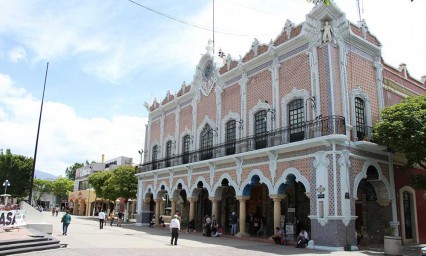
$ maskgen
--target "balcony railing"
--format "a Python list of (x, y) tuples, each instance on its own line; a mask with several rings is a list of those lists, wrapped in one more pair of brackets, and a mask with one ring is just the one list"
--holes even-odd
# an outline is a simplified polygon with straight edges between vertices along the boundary
[(227, 142), (216, 145), (211, 148), (187, 152), (167, 158), (159, 159), (157, 161), (145, 162), (141, 167), (142, 172), (196, 162), (225, 156), (252, 151), (264, 148), (271, 147), (323, 136), (335, 134), (346, 134), (346, 129), (345, 118), (341, 116), (328, 116), (312, 121), (306, 122), (267, 132), (247, 137), (237, 140)]

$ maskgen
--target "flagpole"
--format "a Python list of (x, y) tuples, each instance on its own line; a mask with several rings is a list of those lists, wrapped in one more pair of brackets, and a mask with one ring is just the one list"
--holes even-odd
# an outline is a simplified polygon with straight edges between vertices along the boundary
[(36, 141), (35, 148), (33, 163), (33, 167), (31, 176), (30, 189), (29, 193), (29, 197), (28, 201), (30, 205), (32, 205), (32, 201), (33, 187), (35, 172), (36, 160), (37, 154), (38, 144), (40, 129), (42, 114), (44, 99), (46, 84), (48, 71), (49, 63), (48, 61), (47, 63), (45, 75), (43, 91), (40, 111), (38, 125)]

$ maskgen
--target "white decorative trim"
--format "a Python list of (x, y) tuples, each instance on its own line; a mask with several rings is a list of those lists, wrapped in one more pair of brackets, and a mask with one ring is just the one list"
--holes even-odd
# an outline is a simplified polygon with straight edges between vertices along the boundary
[(413, 239), (409, 240), (404, 238), (406, 237), (405, 230), (405, 221), (401, 221), (401, 237), (404, 244), (408, 242), (411, 242), (415, 244), (419, 243), (418, 219), (417, 212), (417, 207), (416, 192), (412, 187), (408, 186), (403, 186), (405, 187), (400, 188), (398, 192), (399, 196), (399, 204), (400, 216), (401, 220), (405, 220), (404, 206), (404, 202), (403, 193), (407, 191), (410, 195), (410, 197), (411, 211), (414, 216), (415, 217), (411, 219), (412, 221), (412, 225), (414, 233), (413, 235)]
[[(164, 185), (166, 193), (167, 192), (170, 196), (170, 192), (171, 192), (169, 187), (165, 181), (163, 179), (158, 186), (155, 191), (155, 195), (157, 196), (156, 198), (157, 198), (160, 192), (161, 191), (161, 187)], [(156, 179), (157, 181), (157, 178)]]
[(222, 118), (221, 123), (222, 130), (221, 137), (221, 141), (225, 142), (226, 130), (226, 123), (231, 120), (235, 120), (236, 122), (236, 139), (240, 139), (241, 134), (238, 132), (239, 128), (238, 126), (239, 124), (239, 120), (241, 119), (239, 114), (235, 112), (231, 112), (231, 110), (230, 109), (229, 113)]
[[(146, 194), (150, 193), (153, 194), (154, 197), (156, 197), (154, 187), (150, 184), (149, 184), (143, 193), (143, 198), (146, 198)], [(152, 192), (149, 192), (150, 191)]]
[[(365, 103), (365, 110), (366, 126), (372, 127), (371, 103), (370, 99), (367, 93), (363, 91), (360, 87), (353, 89), (350, 95), (351, 107), (350, 105), (351, 121), (351, 125), (356, 128), (355, 108), (355, 98), (358, 97), (362, 99)], [(356, 129), (353, 129), (353, 137), (356, 138)]]
[[(264, 110), (266, 111), (271, 108), (271, 105), (267, 103), (263, 102), (259, 99), (256, 105), (251, 109), (250, 108), (248, 119), (249, 117), (249, 124), (248, 122), (249, 130), (249, 136), (253, 136), (254, 134), (254, 115), (259, 111)], [(267, 127), (269, 127), (271, 126), (271, 122), (270, 118), (267, 118)]]
[(307, 194), (311, 192), (310, 188), (310, 184), (308, 180), (295, 168), (293, 167), (289, 167), (291, 168), (286, 169), (281, 176), (277, 181), (275, 184), (275, 186), (272, 191), (276, 194), (278, 194), (278, 190), (280, 185), (286, 182), (286, 180), (289, 175), (293, 175), (296, 177), (296, 181), (299, 182), (301, 182), (304, 186)]
[(268, 189), (268, 191), (273, 191), (273, 187), (271, 183), (268, 178), (266, 178), (261, 170), (257, 169), (253, 169), (249, 174), (246, 180), (243, 181), (240, 188), (241, 188), (239, 192), (242, 193), (235, 196), (241, 196), (245, 186), (249, 184), (250, 184), (252, 177), (256, 175), (260, 178), (260, 180), (259, 182), (266, 185)]
[[(175, 138), (169, 134), (168, 136), (164, 138), (163, 142), (163, 146), (162, 147), (164, 148), (162, 157), (165, 158), (166, 156), (167, 146), (167, 142), (170, 141), (172, 142), (172, 148), (171, 155), (174, 156), (172, 155), (176, 154), (176, 142)], [(174, 146), (175, 148), (173, 148), (173, 144)]]
[[(387, 190), (387, 197), (379, 197), (380, 194), (378, 192), (378, 196), (377, 200), (392, 200), (391, 193), (390, 194), (391, 188), (390, 184), (387, 179), (383, 174), (379, 165), (377, 161), (370, 159), (364, 163), (362, 170), (356, 177), (354, 182), (353, 191), (353, 198), (357, 198), (357, 194), (359, 183), (360, 183), (362, 179), (367, 177), (367, 170), (369, 166), (374, 166), (376, 169), (379, 175), (379, 180), (383, 182)], [(377, 190), (375, 186), (376, 192), (378, 191)]]
[[(195, 136), (197, 137), (197, 141), (201, 141), (200, 135), (206, 124), (210, 124), (208, 125), (213, 129), (217, 128), (217, 127), (214, 121), (206, 115), (205, 115), (204, 119), (200, 124), (197, 129), (197, 134)], [(197, 149), (199, 148), (199, 145), (194, 145), (194, 148)]]
[(257, 56), (258, 52), (258, 48), (260, 44), (257, 38), (254, 38), (254, 40), (251, 46), (251, 50), (253, 50), (254, 54), (254, 56)]
[(283, 32), (285, 32), (287, 36), (287, 39), (290, 39), (291, 35), (291, 32), (294, 28), (295, 24), (288, 19), (287, 18), (285, 25), (283, 29)]
[(189, 191), (189, 188), (182, 178), (179, 178), (176, 182), (171, 189), (171, 195), (172, 193), (174, 199), (175, 194), (174, 196), (175, 191), (179, 190), (178, 189), (177, 187), (180, 182), (182, 185), (182, 190)]
[[(193, 150), (194, 146), (193, 143), (194, 145), (194, 137), (191, 131), (192, 130), (189, 130), (186, 126), (184, 130), (181, 134), (179, 139), (180, 141), (180, 143), (178, 144), (183, 145), (183, 142), (182, 141), (185, 136), (188, 135), (191, 137), (190, 150)], [(177, 150), (177, 154), (181, 154), (182, 152), (182, 147), (181, 147)]]
[(271, 175), (271, 183), (274, 184), (275, 176), (277, 167), (277, 163), (278, 153), (274, 152), (270, 152), (268, 156), (269, 160), (269, 168)]
[(221, 186), (221, 182), (223, 179), (227, 179), (229, 183), (229, 186), (232, 186), (237, 194), (238, 194), (239, 190), (239, 188), (237, 184), (232, 178), (229, 173), (223, 173), (219, 178), (217, 183), (212, 187), (212, 195), (216, 195), (216, 193), (217, 189)]
[(199, 176), (194, 182), (191, 187), (187, 196), (189, 198), (194, 197), (194, 192), (197, 187), (198, 182), (200, 182), (201, 181), (206, 189), (207, 189), (208, 195), (212, 195), (212, 191), (210, 186), (207, 182), (203, 176)]
[[(304, 89), (299, 89), (293, 88), (293, 90), (288, 94), (283, 97), (282, 97), (281, 101), (282, 111), (281, 115), (282, 121), (282, 127), (287, 127), (288, 125), (288, 120), (287, 116), (288, 110), (288, 104), (292, 101), (296, 99), (304, 99), (304, 104), (309, 97), (309, 93)], [(307, 111), (308, 111), (306, 108), (306, 104), (303, 105), (305, 105), (304, 111), (305, 119), (306, 120)]]
[(242, 158), (235, 158), (236, 164), (237, 181), (238, 186), (238, 190), (241, 194), (242, 192), (241, 190), (240, 192), (241, 184), (241, 177), (243, 169), (242, 168), (243, 162)]

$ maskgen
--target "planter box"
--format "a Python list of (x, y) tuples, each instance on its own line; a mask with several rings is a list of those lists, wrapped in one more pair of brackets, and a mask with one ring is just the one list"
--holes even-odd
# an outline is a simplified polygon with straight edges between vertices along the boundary
[(389, 236), (384, 236), (384, 254), (387, 255), (402, 255), (402, 248), (401, 237)]

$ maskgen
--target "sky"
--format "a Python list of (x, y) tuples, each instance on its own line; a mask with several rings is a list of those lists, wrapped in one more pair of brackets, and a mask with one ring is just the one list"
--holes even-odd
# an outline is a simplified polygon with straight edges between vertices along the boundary
[[(89, 0), (56, 1), (52, 0), (0, 0), (0, 149), (9, 149), (15, 154), (34, 157), (38, 123), (47, 63), (48, 68), (36, 163), (36, 169), (56, 175), (64, 175), (66, 168), (74, 164), (93, 161), (100, 162), (104, 153), (106, 160), (121, 156), (132, 157), (135, 165), (141, 160), (138, 150), (143, 148), (148, 114), (143, 102), (152, 102), (154, 98), (162, 100), (169, 89), (172, 94), (180, 89), (183, 82), (191, 83), (198, 63), (209, 39), (213, 39), (213, 0)], [(359, 20), (359, 12), (366, 21), (370, 31), (382, 43), (382, 54), (386, 63), (396, 68), (401, 63), (406, 63), (410, 75), (419, 80), (426, 72), (426, 14), (426, 0), (359, 0), (360, 12), (356, 0), (333, 0), (346, 15), (348, 19), (355, 23)], [(265, 44), (278, 37), (288, 19), (297, 24), (301, 24), (314, 5), (304, 0), (214, 0), (214, 36), (216, 52), (220, 49), (237, 60), (249, 51), (254, 38)]]

